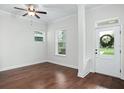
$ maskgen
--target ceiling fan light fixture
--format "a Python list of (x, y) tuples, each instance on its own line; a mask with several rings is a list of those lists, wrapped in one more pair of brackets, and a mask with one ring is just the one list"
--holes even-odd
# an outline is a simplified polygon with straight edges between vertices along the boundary
[(28, 15), (31, 16), (35, 16), (35, 12), (28, 11)]
[(32, 5), (29, 7), (32, 12), (34, 10), (34, 6)]
[(43, 11), (38, 11), (36, 8), (35, 9), (33, 5), (30, 5), (26, 8), (28, 9), (26, 9), (15, 7), (13, 8), (16, 9), (26, 11), (26, 13), (21, 16), (27, 16), (27, 15), (31, 16), (35, 16), (36, 18), (40, 19), (40, 16), (37, 14), (47, 14), (47, 12)]

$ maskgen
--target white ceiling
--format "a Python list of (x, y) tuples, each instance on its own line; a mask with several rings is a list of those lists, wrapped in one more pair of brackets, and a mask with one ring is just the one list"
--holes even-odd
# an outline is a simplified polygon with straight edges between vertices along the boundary
[[(75, 4), (41, 4), (43, 5), (39, 4), (35, 4), (35, 6), (34, 4), (35, 8), (41, 11), (45, 11), (49, 14), (46, 15), (42, 14), (38, 14), (40, 17), (40, 19), (38, 19), (35, 17), (25, 16), (26, 18), (30, 18), (34, 19), (38, 21), (43, 21), (48, 22), (55, 21), (57, 19), (67, 16), (74, 14), (78, 13), (77, 12), (77, 5)], [(0, 10), (1, 10), (17, 15), (22, 16), (25, 12), (26, 11), (17, 10), (12, 7), (28, 8), (27, 7), (27, 5), (21, 4), (0, 4)], [(89, 9), (89, 8), (93, 8), (101, 5), (99, 4), (86, 4), (85, 7)]]
[(89, 9), (99, 7), (104, 5), (106, 4), (87, 4), (85, 5), (87, 9)]
[[(24, 16), (26, 17), (36, 19), (34, 20), (49, 22), (50, 20), (50, 22), (60, 18), (66, 16), (74, 14), (78, 13), (77, 12), (77, 5), (73, 4), (46, 4), (42, 5), (40, 4), (36, 4), (38, 5), (34, 5), (36, 9), (40, 10), (41, 11), (45, 11), (49, 14), (45, 15), (41, 14), (37, 14), (40, 16), (40, 19), (38, 19), (34, 17)], [(0, 4), (0, 10), (4, 10), (5, 11), (16, 15), (20, 15), (20, 16), (24, 14), (25, 12), (26, 11), (17, 10), (12, 7), (16, 7), (25, 8), (28, 6), (21, 4)]]

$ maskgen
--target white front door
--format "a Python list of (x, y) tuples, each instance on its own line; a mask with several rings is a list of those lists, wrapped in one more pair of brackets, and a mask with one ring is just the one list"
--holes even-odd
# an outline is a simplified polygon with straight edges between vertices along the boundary
[(120, 33), (121, 29), (120, 26), (112, 26), (114, 27), (98, 28), (96, 30), (96, 42), (95, 57), (96, 57), (95, 60), (95, 69), (97, 73), (99, 73), (112, 76), (116, 77), (120, 77), (120, 52), (121, 52), (120, 49)]

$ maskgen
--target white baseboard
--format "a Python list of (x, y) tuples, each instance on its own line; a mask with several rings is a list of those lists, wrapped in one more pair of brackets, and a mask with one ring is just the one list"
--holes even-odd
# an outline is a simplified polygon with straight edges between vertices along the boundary
[(124, 77), (122, 73), (121, 74), (120, 79), (124, 80)]
[(124, 80), (124, 77), (119, 78), (122, 80)]
[(2, 68), (1, 67), (0, 72), (2, 71), (5, 71), (18, 68), (28, 66), (37, 64), (47, 62), (46, 60), (42, 61), (33, 63), (29, 63), (21, 65), (15, 65), (7, 67)]
[(90, 72), (88, 72), (82, 75), (81, 73), (78, 73), (78, 77), (79, 77), (83, 78), (87, 76)]
[(62, 63), (60, 63), (50, 60), (45, 61), (47, 62), (59, 65), (71, 68), (78, 69), (78, 67), (73, 65)]
[(29, 63), (20, 65), (15, 65), (2, 68), (0, 68), (0, 72), (3, 71), (5, 71), (18, 68), (28, 66), (37, 64), (42, 63), (48, 62), (51, 63), (56, 64), (67, 67), (77, 69), (79, 67), (72, 65), (60, 63), (55, 62), (55, 61), (48, 60), (44, 60), (42, 61), (33, 63)]

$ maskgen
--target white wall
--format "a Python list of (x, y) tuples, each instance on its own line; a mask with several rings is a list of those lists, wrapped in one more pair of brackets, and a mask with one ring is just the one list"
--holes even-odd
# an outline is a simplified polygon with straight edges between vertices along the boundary
[[(95, 44), (95, 22), (99, 21), (100, 20), (106, 19), (114, 17), (119, 17), (120, 19), (120, 23), (121, 23), (123, 27), (122, 32), (122, 38), (121, 40), (122, 44), (121, 42), (122, 46), (122, 50), (123, 48), (121, 56), (122, 60), (122, 65), (123, 67), (122, 72), (123, 74), (124, 75), (124, 11), (123, 13), (124, 9), (124, 5), (102, 5), (104, 6), (93, 8), (95, 9), (87, 9), (86, 14), (86, 22), (87, 36), (86, 34), (87, 40), (87, 45), (86, 43), (87, 49), (87, 56), (92, 56), (92, 64), (91, 64), (92, 66), (91, 71), (95, 70), (94, 69), (93, 67), (94, 59), (94, 50), (95, 46), (94, 48)], [(124, 78), (124, 76), (123, 75), (123, 78)]]
[(25, 19), (13, 16), (14, 15), (1, 13), (0, 16), (0, 71), (10, 69), (27, 65), (35, 64), (37, 63), (44, 62), (46, 59), (46, 43), (36, 42), (34, 40), (34, 31), (46, 31), (46, 25), (44, 24), (39, 23), (35, 22), (32, 23), (32, 27), (30, 20)]
[[(69, 16), (58, 20), (50, 24), (49, 23), (47, 36), (48, 40), (47, 38), (48, 50), (48, 61), (54, 63), (70, 67), (77, 68), (78, 64), (78, 30), (77, 26), (78, 22), (77, 19), (77, 15), (71, 15), (73, 16)], [(61, 56), (55, 55), (55, 31), (60, 30), (61, 30), (64, 29), (66, 30), (66, 38), (67, 36), (66, 41), (67, 42), (66, 49), (67, 49), (66, 52), (67, 53), (66, 56), (62, 57), (64, 56)]]

